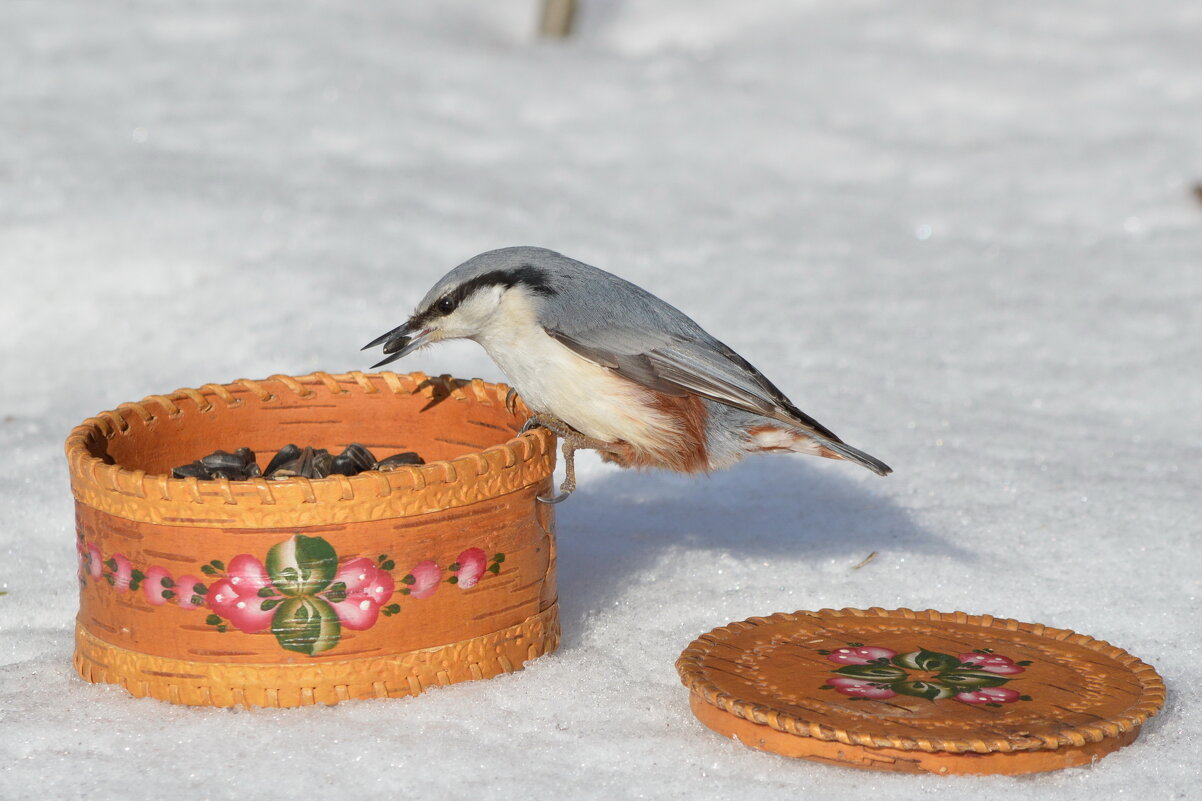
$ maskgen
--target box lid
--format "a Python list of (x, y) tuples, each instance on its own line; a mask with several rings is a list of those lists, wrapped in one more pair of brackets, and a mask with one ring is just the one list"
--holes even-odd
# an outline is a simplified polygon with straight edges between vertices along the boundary
[(753, 747), (791, 756), (863, 768), (920, 773), (1028, 773), (1086, 764), (1133, 741), (1143, 723), (1163, 706), (1164, 684), (1153, 668), (1118, 647), (1071, 631), (989, 616), (875, 608), (782, 613), (729, 624), (701, 636), (683, 652), (676, 666), (689, 691), (692, 709), (704, 725)]

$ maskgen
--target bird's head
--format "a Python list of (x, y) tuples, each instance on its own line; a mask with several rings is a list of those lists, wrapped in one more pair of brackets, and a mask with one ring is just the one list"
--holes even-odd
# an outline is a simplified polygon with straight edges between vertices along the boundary
[(450, 339), (479, 339), (495, 327), (506, 308), (515, 305), (514, 301), (528, 301), (553, 297), (558, 293), (553, 284), (554, 263), (563, 257), (551, 251), (529, 247), (512, 247), (481, 254), (450, 271), (427, 292), (414, 313), (406, 322), (368, 343), (364, 349), (382, 345), (387, 357), (372, 367), (379, 367), (397, 360), (427, 345)]

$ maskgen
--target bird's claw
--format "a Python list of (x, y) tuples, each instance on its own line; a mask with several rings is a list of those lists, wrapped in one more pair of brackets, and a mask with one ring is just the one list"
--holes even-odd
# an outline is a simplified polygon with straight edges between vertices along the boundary
[(507, 392), (504, 403), (505, 409), (512, 415), (516, 415), (516, 402), (519, 396), (515, 388), (510, 387)]
[(568, 498), (573, 493), (570, 491), (561, 491), (561, 494), (548, 498), (541, 496), (536, 496), (536, 500), (545, 504), (552, 505), (560, 503)]
[(577, 449), (585, 448), (604, 451), (609, 449), (608, 443), (585, 436), (560, 419), (551, 415), (535, 411), (520, 429), (520, 435), (536, 427), (544, 428), (561, 438), (565, 469), (565, 479), (560, 488), (560, 494), (551, 498), (537, 497), (540, 502), (551, 504), (560, 503), (575, 491), (576, 485), (574, 454)]
[(574, 491), (576, 487), (576, 481), (574, 465), (574, 454), (577, 446), (566, 438), (562, 445), (562, 449), (565, 465), (565, 479), (560, 488), (560, 494), (550, 498), (545, 498), (541, 496), (536, 496), (538, 501), (548, 504), (557, 504), (567, 499)]

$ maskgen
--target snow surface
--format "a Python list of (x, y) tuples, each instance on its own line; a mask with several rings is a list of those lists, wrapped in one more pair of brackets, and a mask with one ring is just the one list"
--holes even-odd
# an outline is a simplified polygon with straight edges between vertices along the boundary
[[(5, 380), (0, 383), (0, 660), (0, 798), (751, 798), (1202, 797), (1202, 538), (1202, 207), (1188, 189), (1202, 174), (1202, 4), (1159, 0), (965, 2), (857, 0), (626, 3), (585, 0), (579, 36), (565, 43), (534, 40), (535, 2), (470, 3), (6, 0), (0, 8), (0, 334)], [(578, 494), (559, 508), (563, 649), (516, 675), (433, 691), (419, 699), (283, 711), (186, 709), (81, 682), (69, 666), (77, 597), (72, 508), (60, 442), (83, 417), (154, 392), (243, 377), (368, 368), (359, 345), (400, 321), (435, 278), (475, 252), (510, 244), (541, 244), (617, 272), (669, 299), (758, 365), (807, 412), (897, 469), (887, 480), (847, 465), (803, 457), (760, 457), (707, 480), (622, 472), (584, 457)], [(863, 773), (760, 754), (714, 735), (692, 719), (672, 662), (695, 636), (725, 622), (777, 611), (875, 605), (984, 612), (1079, 630), (1122, 646), (1159, 668), (1169, 686), (1168, 706), (1136, 743), (1090, 768), (1020, 779), (943, 779)], [(459, 343), (419, 354), (408, 368), (501, 378), (477, 346)]]

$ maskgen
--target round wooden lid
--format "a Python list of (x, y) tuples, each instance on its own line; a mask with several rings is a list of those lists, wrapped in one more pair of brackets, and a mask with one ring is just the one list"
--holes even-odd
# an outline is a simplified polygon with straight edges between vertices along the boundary
[(1154, 669), (1118, 647), (1067, 630), (987, 616), (873, 608), (795, 612), (733, 623), (702, 635), (683, 652), (676, 666), (690, 693), (692, 709), (704, 725), (753, 747), (791, 756), (868, 769), (937, 774), (1024, 774), (1086, 764), (1135, 740), (1142, 724), (1162, 707), (1165, 686)]

